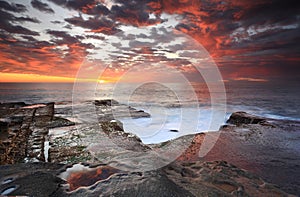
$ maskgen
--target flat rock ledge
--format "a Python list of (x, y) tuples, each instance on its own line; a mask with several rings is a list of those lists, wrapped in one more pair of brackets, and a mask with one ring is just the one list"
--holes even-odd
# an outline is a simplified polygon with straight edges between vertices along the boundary
[[(106, 164), (99, 164), (96, 166), (91, 166), (84, 164), (91, 170), (71, 173), (66, 180), (59, 178), (60, 174), (66, 172), (72, 165), (64, 166), (52, 163), (31, 163), (0, 166), (0, 179), (1, 183), (0, 187), (0, 191), (2, 195), (10, 189), (9, 196), (72, 196), (76, 197), (87, 196), (143, 196), (147, 197), (158, 196), (173, 196), (178, 197), (185, 196), (189, 197), (200, 196), (280, 196), (293, 196), (284, 192), (273, 185), (267, 183), (260, 178), (244, 170), (242, 170), (224, 161), (204, 162), (199, 161), (195, 162), (174, 162), (160, 169), (144, 172), (122, 172), (111, 169)], [(69, 188), (74, 187), (72, 191)]]
[[(282, 160), (284, 155), (293, 156), (295, 163), (287, 163), (281, 168), (270, 167), (272, 171), (262, 168), (269, 173), (276, 169), (278, 173), (297, 177), (299, 173), (296, 164), (299, 160), (299, 153), (296, 152), (299, 142), (295, 140), (287, 146), (295, 151), (291, 153), (284, 152), (286, 147), (279, 148), (290, 138), (281, 138), (287, 135), (281, 131), (287, 131), (291, 138), (299, 139), (299, 135), (293, 131), (299, 128), (298, 122), (272, 120), (251, 115), (244, 112), (233, 113), (228, 121), (229, 125), (225, 126), (220, 129), (221, 134), (214, 148), (203, 158), (199, 158), (199, 152), (204, 138), (208, 135), (214, 136), (214, 132), (205, 134), (203, 133), (194, 135), (184, 136), (174, 140), (154, 145), (144, 145), (138, 137), (124, 130), (121, 122), (116, 119), (130, 116), (135, 118), (150, 117), (150, 114), (119, 103), (113, 100), (93, 101), (97, 111), (99, 123), (95, 125), (88, 125), (80, 124), (75, 128), (74, 123), (64, 118), (55, 116), (54, 103), (28, 105), (24, 103), (10, 103), (0, 104), (0, 149), (1, 153), (0, 178), (0, 195), (21, 196), (136, 196), (258, 196), (294, 196), (285, 192), (287, 191), (297, 195), (299, 190), (297, 186), (287, 180), (288, 185), (282, 184), (273, 177), (254, 170), (246, 165), (248, 161), (252, 167), (253, 160), (267, 163), (262, 167), (272, 164), (272, 159), (278, 159)], [(98, 151), (98, 159), (92, 158), (88, 148), (96, 137), (98, 141), (107, 137), (113, 142), (108, 149), (113, 150), (118, 147), (131, 151), (143, 153), (154, 148), (173, 149), (175, 144), (180, 144), (189, 141), (190, 145), (175, 161), (159, 169), (143, 172), (138, 171), (130, 172), (115, 169), (104, 163), (99, 158), (112, 157), (115, 152), (104, 152)], [(45, 141), (50, 143), (48, 163), (45, 157)], [(60, 133), (58, 138), (48, 139), (49, 131)], [(276, 150), (269, 142), (271, 137), (271, 142), (276, 142), (280, 139), (287, 139), (279, 143)], [(80, 164), (83, 170), (71, 172), (70, 170)], [(279, 183), (280, 188), (267, 182)], [(263, 148), (269, 150), (266, 154), (262, 153)], [(66, 172), (67, 176), (61, 177)], [(63, 131), (56, 128), (61, 127)], [(284, 169), (290, 167), (288, 171)], [(100, 143), (108, 143), (104, 141)]]
[(64, 118), (54, 116), (54, 103), (46, 103), (29, 105), (22, 102), (16, 103), (0, 103), (0, 151), (1, 155), (0, 158), (0, 164), (12, 164), (27, 161), (45, 161), (45, 157), (44, 152), (46, 137), (49, 131), (49, 128), (62, 127), (76, 124)]

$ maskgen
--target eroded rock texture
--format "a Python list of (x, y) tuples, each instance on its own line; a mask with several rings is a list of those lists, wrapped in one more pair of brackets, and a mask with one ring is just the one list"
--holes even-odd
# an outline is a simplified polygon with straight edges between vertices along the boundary
[[(73, 122), (61, 117), (55, 117), (54, 103), (30, 105), (23, 103), (8, 103), (0, 105), (0, 138), (1, 164), (14, 164), (12, 165), (0, 165), (0, 195), (41, 196), (292, 196), (287, 193), (300, 194), (298, 179), (300, 175), (299, 164), (300, 159), (299, 148), (299, 133), (300, 123), (294, 121), (274, 120), (255, 116), (242, 112), (233, 113), (229, 120), (230, 125), (225, 125), (218, 132), (204, 133), (184, 136), (164, 143), (148, 145), (144, 145), (138, 137), (123, 129), (122, 123), (118, 121), (118, 117), (150, 117), (147, 113), (119, 103), (113, 100), (93, 101), (97, 115), (97, 122), (93, 124), (85, 124), (89, 121), (79, 123), (75, 127)], [(136, 167), (150, 163), (153, 158), (145, 154), (153, 150), (171, 152), (179, 147), (186, 147), (178, 157), (164, 166), (146, 171)], [(209, 153), (203, 157), (199, 156), (204, 140), (215, 143)], [(126, 166), (128, 170), (120, 169), (119, 161), (127, 161), (128, 157), (131, 162)], [(84, 108), (81, 115), (88, 118), (90, 111)], [(45, 154), (45, 141), (49, 142), (49, 155)], [(63, 108), (58, 112), (63, 115)], [(19, 163), (17, 162), (29, 161), (29, 163)], [(276, 183), (279, 187), (269, 183)]]
[(33, 161), (45, 161), (44, 149), (45, 145), (44, 146), (45, 139), (51, 127), (59, 127), (67, 125), (72, 125), (72, 122), (62, 118), (54, 117), (54, 103), (40, 104), (29, 105), (22, 103), (8, 103), (0, 104), (0, 154), (1, 152), (0, 160), (0, 164), (12, 164), (26, 160)]

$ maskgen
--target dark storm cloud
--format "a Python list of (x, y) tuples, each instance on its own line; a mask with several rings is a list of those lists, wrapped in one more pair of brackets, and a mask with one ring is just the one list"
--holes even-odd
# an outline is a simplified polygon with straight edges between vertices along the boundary
[[(300, 11), (300, 5), (299, 1), (293, 0), (282, 1), (278, 0), (274, 0), (267, 3), (255, 6), (250, 9), (242, 11), (238, 18), (241, 23), (241, 25), (245, 30), (244, 32), (249, 39), (242, 42), (233, 43), (232, 47), (237, 47), (238, 48), (242, 46), (252, 48), (254, 52), (261, 50), (268, 50), (273, 49), (275, 53), (279, 54), (282, 53), (295, 53), (295, 51), (300, 50), (300, 47), (295, 43), (299, 43), (300, 36), (300, 31), (299, 27), (300, 21), (299, 15)], [(247, 35), (247, 30), (249, 31), (250, 28), (254, 31), (254, 35)], [(265, 28), (263, 32), (261, 28)]]
[(70, 35), (66, 32), (65, 31), (49, 30), (50, 29), (46, 30), (46, 32), (56, 38), (58, 38), (56, 37), (62, 38), (67, 41), (71, 43), (78, 42), (79, 42), (79, 38), (78, 40), (77, 38)]
[(80, 11), (86, 14), (93, 15), (106, 15), (110, 13), (110, 12), (107, 7), (106, 7), (96, 0), (87, 0), (83, 1), (71, 0), (49, 0), (56, 4), (62, 6), (66, 8), (75, 10)]
[(0, 25), (0, 29), (4, 30), (10, 33), (22, 34), (31, 35), (39, 35), (39, 33), (28, 29), (22, 26), (12, 24), (12, 22), (32, 22), (36, 23), (40, 22), (36, 19), (28, 17), (16, 17), (13, 15), (7, 12), (0, 10), (0, 21), (1, 21)]
[[(299, 1), (294, 0), (280, 1), (282, 0), (260, 1), (248, 1), (230, 0), (221, 1), (217, 0), (207, 1), (196, 1), (188, 0), (184, 1), (176, 0), (164, 0), (159, 2), (148, 4), (156, 9), (156, 13), (160, 14), (164, 12), (171, 14), (179, 14), (184, 17), (181, 23), (175, 28), (190, 36), (204, 46), (214, 58), (218, 65), (221, 66), (224, 76), (233, 78), (241, 76), (247, 76), (249, 77), (257, 75), (261, 77), (278, 77), (282, 75), (289, 76), (300, 76), (300, 69), (296, 69), (295, 65), (299, 64), (300, 58), (299, 54), (300, 48), (299, 44), (300, 38), (300, 10)], [(293, 72), (286, 72), (286, 70), (293, 70)], [(178, 49), (182, 48), (182, 46), (178, 46)]]
[(106, 15), (110, 13), (109, 9), (103, 5), (99, 3), (95, 3), (97, 4), (90, 5), (90, 6), (88, 5), (82, 8), (81, 11), (86, 14), (91, 15)]
[(0, 21), (4, 23), (7, 22), (18, 22), (22, 23), (23, 22), (27, 22), (40, 23), (40, 21), (38, 19), (29, 17), (30, 16), (25, 16), (17, 17), (10, 13), (5, 11), (0, 10)]
[(75, 0), (49, 0), (52, 2), (56, 4), (70, 9), (81, 10), (81, 8), (89, 4), (92, 4), (96, 1), (92, 0), (79, 1)]
[(87, 49), (91, 49), (94, 48), (94, 45), (86, 43), (82, 43), (81, 41), (86, 38), (83, 36), (78, 35), (74, 36), (69, 35), (66, 31), (49, 30), (49, 29), (45, 31), (54, 38), (50, 41), (52, 41), (52, 42), (59, 45), (72, 45), (76, 44), (79, 46), (83, 47)]
[(27, 16), (25, 17), (15, 17), (13, 18), (14, 22), (29, 22), (36, 23), (40, 23), (40, 21), (39, 20), (35, 18), (31, 18)]
[(195, 68), (192, 66), (188, 66), (193, 64), (190, 61), (182, 59), (173, 59), (168, 61), (169, 66), (171, 66), (171, 67), (176, 69), (184, 73), (191, 73), (195, 72)]
[[(300, 31), (299, 27), (294, 29), (288, 29), (284, 30), (280, 29), (270, 29), (262, 33), (256, 34), (250, 37), (252, 38), (250, 39), (237, 44), (232, 44), (232, 49), (234, 49), (245, 48), (254, 43), (257, 43), (257, 48), (255, 49), (260, 49), (252, 52), (255, 53), (261, 53), (267, 50), (274, 50), (275, 53), (279, 55), (279, 54), (284, 53), (297, 53), (297, 51), (300, 51), (299, 40), (300, 42)], [(249, 48), (250, 52), (252, 48)]]
[(111, 18), (112, 18), (125, 24), (126, 24), (137, 26), (146, 26), (155, 24), (163, 22), (164, 21), (159, 18), (155, 18), (155, 19), (151, 18), (150, 20), (149, 16), (149, 12), (147, 4), (143, 1), (137, 1), (131, 0), (133, 1), (117, 1), (115, 2), (121, 4), (112, 6), (111, 11)]
[(72, 29), (72, 25), (68, 24), (64, 26), (63, 27), (63, 28), (71, 30)]
[(297, 21), (297, 17), (299, 21), (300, 3), (300, 2), (296, 0), (288, 0), (284, 1), (280, 0), (274, 0), (261, 4), (260, 4), (251, 8), (252, 9), (240, 10), (241, 14), (238, 18), (243, 21), (245, 22), (242, 24), (248, 26), (254, 24), (259, 24), (268, 23), (270, 24), (279, 23), (283, 25), (289, 24), (294, 22)]
[(90, 17), (86, 20), (79, 16), (80, 17), (66, 18), (65, 21), (73, 25), (78, 26), (83, 28), (88, 29), (93, 32), (97, 33), (101, 33), (105, 34), (110, 35), (114, 34), (120, 31), (116, 26), (115, 22), (104, 17), (98, 18), (100, 17)]
[(30, 42), (36, 42), (39, 40), (37, 40), (32, 36), (24, 35), (20, 36)]
[(78, 1), (72, 0), (51, 0), (52, 2), (57, 4), (66, 8), (76, 10), (89, 15), (93, 15), (98, 17), (101, 16), (105, 16), (110, 19), (116, 22), (120, 22), (124, 24), (136, 26), (143, 26), (152, 25), (163, 22), (159, 17), (155, 18), (150, 18), (149, 16), (150, 12), (149, 11), (150, 7), (148, 6), (147, 1), (140, 1), (136, 0), (126, 1), (113, 1), (118, 4), (112, 6), (110, 10), (100, 2), (95, 0)]
[[(36, 69), (35, 66), (30, 66), (34, 58), (39, 58), (46, 57), (45, 53), (42, 53), (44, 47), (48, 47), (52, 44), (44, 41), (38, 41), (34, 38), (30, 36), (22, 36), (26, 41), (19, 40), (10, 34), (6, 32), (2, 31), (1, 36), (2, 39), (0, 43), (1, 47), (1, 56), (2, 60), (1, 63), (0, 72), (27, 73), (32, 73)], [(10, 51), (14, 51), (13, 53)]]
[(98, 1), (96, 0), (86, 0), (82, 1), (74, 0), (49, 0), (56, 4), (64, 7), (70, 9), (72, 9), (83, 12), (83, 13), (91, 15), (105, 15), (109, 13), (110, 11), (103, 5)]
[[(39, 47), (46, 47), (51, 45), (52, 44), (46, 41), (40, 41), (30, 35), (21, 35), (22, 38), (26, 40), (27, 41), (24, 41), (15, 37), (14, 35), (5, 31), (0, 30), (0, 35), (2, 39), (0, 43), (1, 44), (9, 44), (9, 46), (13, 46), (22, 48), (23, 46), (25, 49), (23, 50), (26, 50), (26, 45), (27, 46), (30, 48)], [(8, 47), (4, 47), (4, 49), (10, 48)]]
[(56, 24), (63, 24), (63, 22), (61, 21), (56, 21), (58, 20), (54, 21), (51, 21), (51, 23)]
[[(59, 40), (61, 41), (53, 40), (49, 42), (45, 41), (37, 41), (34, 37), (28, 36), (22, 36), (25, 41), (17, 38), (8, 33), (4, 31), (0, 31), (0, 35), (2, 39), (0, 42), (1, 50), (0, 48), (1, 54), (0, 52), (1, 61), (0, 72), (17, 73), (28, 73), (46, 75), (69, 76), (67, 77), (73, 76), (83, 59), (87, 54), (87, 49), (94, 47), (90, 44), (80, 43), (67, 43), (72, 41), (70, 37), (62, 32), (48, 32), (59, 37), (63, 39)], [(66, 64), (69, 67), (66, 70)]]
[(54, 13), (54, 11), (49, 5), (38, 0), (32, 0), (31, 3), (32, 7), (33, 7), (39, 10), (40, 11), (48, 13)]
[(25, 6), (21, 4), (7, 3), (9, 2), (4, 1), (0, 1), (0, 8), (8, 11), (17, 12), (23, 12), (27, 11), (27, 10), (26, 6)]
[[(214, 0), (212, 1), (199, 1), (199, 7), (195, 6), (190, 10), (190, 4), (196, 1), (184, 1), (187, 3), (181, 3), (178, 1), (172, 1), (170, 4), (162, 3), (161, 10), (170, 13), (181, 13), (184, 17), (183, 21), (175, 28), (189, 35), (205, 47), (220, 65), (225, 65), (226, 59), (230, 56), (230, 62), (236, 65), (248, 62), (242, 56), (251, 56), (252, 60), (257, 66), (261, 58), (267, 56), (272, 57), (274, 61), (278, 55), (286, 56), (288, 54), (292, 56), (299, 57), (297, 51), (299, 51), (299, 23), (299, 1), (292, 0), (284, 1), (277, 0), (256, 2), (254, 1), (222, 1)], [(291, 63), (292, 59), (288, 59), (287, 64)], [(294, 57), (294, 61), (298, 61), (298, 59)]]
[(105, 38), (105, 37), (97, 35), (86, 35), (85, 37), (89, 39), (89, 38), (99, 40), (104, 40)]
[(129, 45), (132, 49), (145, 47), (150, 48), (154, 46), (153, 42), (144, 42), (136, 40), (130, 40), (129, 43)]

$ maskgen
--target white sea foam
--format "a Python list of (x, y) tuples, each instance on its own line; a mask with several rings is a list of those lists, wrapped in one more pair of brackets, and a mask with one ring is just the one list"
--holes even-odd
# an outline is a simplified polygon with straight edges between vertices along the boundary
[[(161, 111), (161, 113), (151, 113), (151, 118), (141, 118), (135, 119), (127, 118), (121, 119), (125, 131), (133, 133), (139, 136), (143, 142), (143, 143), (147, 144), (158, 143), (166, 141), (185, 135), (218, 130), (221, 124), (215, 124), (212, 121), (212, 110), (207, 108), (196, 109), (192, 108), (183, 108), (185, 109), (177, 108), (160, 108), (156, 107), (157, 109), (151, 111)], [(222, 116), (221, 112), (219, 113), (215, 111), (215, 116)], [(217, 117), (224, 120), (225, 123), (225, 117)], [(169, 131), (171, 130), (176, 130), (179, 132)]]

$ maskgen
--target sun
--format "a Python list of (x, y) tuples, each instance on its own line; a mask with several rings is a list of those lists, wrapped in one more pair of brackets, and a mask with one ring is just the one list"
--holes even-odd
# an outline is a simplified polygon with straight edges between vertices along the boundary
[(107, 83), (107, 81), (102, 79), (96, 81), (101, 84), (103, 83)]

